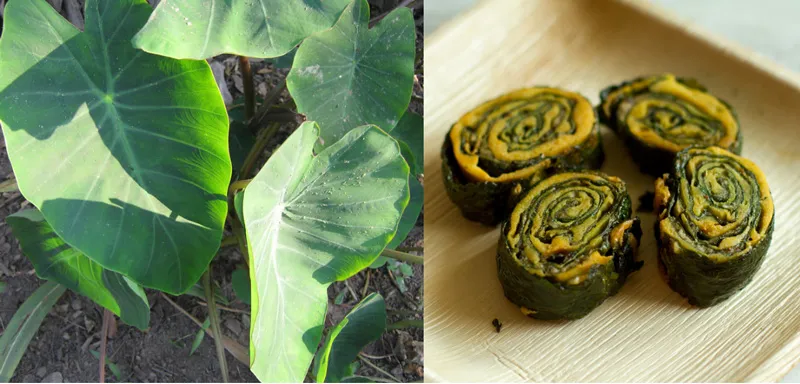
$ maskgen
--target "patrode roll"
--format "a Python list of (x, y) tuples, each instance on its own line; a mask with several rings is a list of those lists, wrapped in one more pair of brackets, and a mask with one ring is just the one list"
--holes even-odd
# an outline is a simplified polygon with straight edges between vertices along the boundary
[(613, 129), (622, 137), (632, 156), (643, 172), (656, 176), (670, 171), (677, 152), (690, 146), (718, 146), (738, 154), (742, 146), (742, 139), (737, 118), (733, 110), (728, 104), (707, 92), (704, 87), (692, 79), (678, 78), (670, 74), (639, 78), (604, 90), (600, 93), (601, 103), (598, 109), (601, 121)]
[(441, 150), (443, 177), (447, 194), (466, 218), (489, 225), (496, 225), (507, 216), (510, 204), (517, 200), (521, 192), (540, 179), (556, 165), (597, 168), (602, 164), (603, 155), (595, 111), (587, 99), (577, 93), (554, 88), (537, 87), (518, 90), (486, 102), (463, 116), (452, 126)]
[(639, 218), (631, 218), (631, 202), (624, 182), (618, 178), (594, 171), (561, 172), (544, 179), (532, 187), (514, 208), (508, 220), (503, 223), (497, 254), (498, 274), (506, 297), (530, 317), (542, 319), (576, 319), (586, 315), (610, 296), (615, 294), (624, 283), (629, 274), (641, 267), (642, 262), (635, 260), (641, 233)]
[(764, 174), (754, 163), (720, 148), (689, 148), (678, 153), (672, 173), (656, 180), (655, 210), (658, 215), (655, 231), (659, 250), (659, 260), (671, 287), (689, 300), (690, 304), (702, 307), (714, 305), (728, 298), (748, 284), (761, 264), (770, 244), (774, 225), (774, 210), (773, 201)]

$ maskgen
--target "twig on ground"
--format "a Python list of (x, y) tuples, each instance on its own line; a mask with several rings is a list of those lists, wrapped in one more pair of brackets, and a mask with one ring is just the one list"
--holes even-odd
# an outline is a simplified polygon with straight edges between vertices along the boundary
[(208, 306), (209, 317), (212, 330), (216, 337), (214, 337), (219, 365), (222, 375), (223, 382), (229, 382), (228, 375), (227, 365), (224, 347), (222, 343), (222, 334), (213, 291), (213, 287), (211, 283), (211, 267), (209, 266), (203, 277), (203, 283)]
[(391, 373), (387, 372), (367, 359), (359, 355), (358, 357), (362, 362), (391, 379), (395, 382), (400, 382), (401, 380), (397, 378), (393, 375)]

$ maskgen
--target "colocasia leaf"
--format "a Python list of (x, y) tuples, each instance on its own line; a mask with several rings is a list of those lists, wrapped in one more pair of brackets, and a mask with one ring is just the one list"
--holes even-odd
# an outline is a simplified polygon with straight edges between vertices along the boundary
[(232, 170), (227, 147), (228, 121), (226, 110), (209, 67), (205, 61), (175, 60), (136, 50), (129, 40), (145, 23), (153, 10), (145, 0), (86, 0), (85, 32), (78, 31), (43, 0), (10, 1), (6, 8), (4, 32), (0, 42), (0, 116), (9, 156), (21, 193), (37, 207), (58, 236), (75, 249), (103, 267), (127, 276), (141, 285), (173, 293), (183, 292), (197, 281), (218, 249), (227, 212), (226, 193)]
[(207, 1), (189, 0), (161, 0), (148, 23), (134, 39), (136, 46), (149, 52), (170, 57), (181, 58), (203, 59), (225, 53), (262, 58), (268, 58), (282, 56), (291, 50), (305, 38), (313, 33), (332, 27), (348, 0), (211, 0)]
[(408, 179), (409, 169), (401, 155), (396, 141), (375, 126), (366, 126), (354, 129), (337, 142), (315, 156), (313, 148), (318, 139), (318, 128), (314, 122), (306, 122), (298, 128), (274, 154), (245, 190), (243, 205), (245, 224), (249, 243), (252, 284), (251, 303), (252, 322), (250, 347), (251, 369), (260, 380), (266, 382), (287, 381), (298, 382), (303, 380), (319, 343), (327, 304), (327, 288), (332, 282), (348, 278), (371, 264), (395, 234), (401, 215), (409, 200)]
[(319, 123), (324, 146), (330, 146), (353, 127), (373, 123), (388, 132), (398, 123), (409, 105), (413, 84), (415, 49), (415, 26), (411, 9), (401, 8), (390, 13), (373, 28), (369, 29), (369, 6), (366, 0), (355, 0), (344, 11), (341, 17), (331, 30), (321, 32), (306, 39), (297, 51), (291, 71), (287, 79), (287, 86), (297, 105), (298, 111)]
[(149, 327), (150, 309), (146, 296), (142, 288), (122, 275), (104, 268), (64, 242), (44, 219), (40, 212), (34, 209), (27, 209), (8, 216), (6, 220), (11, 226), (14, 234), (17, 238), (24, 253), (32, 262), (39, 277), (57, 282), (85, 296), (119, 316), (126, 323), (143, 330)]

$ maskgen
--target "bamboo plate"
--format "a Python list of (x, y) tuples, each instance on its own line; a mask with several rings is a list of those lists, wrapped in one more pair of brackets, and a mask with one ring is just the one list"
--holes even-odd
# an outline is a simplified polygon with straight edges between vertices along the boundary
[[(671, 18), (639, 1), (553, 0), (487, 0), (457, 20), (446, 25), (426, 41), (425, 200), (425, 246), (426, 380), (434, 381), (777, 381), (800, 361), (800, 256), (797, 225), (800, 220), (800, 108), (800, 77), (706, 33)], [(580, 92), (597, 104), (599, 89), (641, 75), (667, 71), (697, 78), (713, 92), (731, 103), (739, 115), (744, 136), (744, 156), (753, 159), (766, 173), (776, 205), (774, 241), (763, 265), (748, 288), (718, 306), (701, 310), (692, 308), (667, 286), (658, 274), (653, 233), (654, 214), (640, 214), (644, 232), (640, 254), (646, 265), (620, 291), (585, 318), (571, 322), (547, 322), (528, 319), (503, 296), (496, 274), (495, 252), (499, 231), (464, 220), (444, 192), (438, 152), (448, 129), (458, 117), (480, 103), (511, 90), (530, 85), (553, 85)], [(602, 128), (606, 160), (602, 170), (626, 181), (635, 207), (641, 193), (653, 189), (653, 178), (639, 173), (620, 141), (606, 128)], [(497, 334), (491, 321), (498, 317), (505, 325)]]

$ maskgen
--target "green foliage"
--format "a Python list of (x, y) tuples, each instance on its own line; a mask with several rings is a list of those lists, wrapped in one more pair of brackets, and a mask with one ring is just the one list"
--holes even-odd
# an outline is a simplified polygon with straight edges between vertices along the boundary
[(204, 61), (176, 60), (135, 51), (129, 40), (153, 12), (145, 0), (87, 1), (85, 32), (78, 31), (43, 0), (13, 1), (6, 6), (4, 31), (0, 43), (0, 117), (11, 163), (22, 194), (37, 207), (59, 237), (98, 264), (132, 279), (141, 285), (180, 294), (196, 282), (219, 247), (227, 209), (225, 198), (231, 170), (226, 143), (228, 124), (225, 108), (208, 64)]
[(203, 340), (207, 330), (210, 325), (210, 318), (206, 318), (206, 319), (203, 323), (201, 328), (196, 334), (191, 347), (189, 355), (191, 356), (199, 347)]
[[(406, 238), (415, 225), (423, 207), (423, 202), (424, 192), (422, 186), (415, 176), (410, 174), (408, 182), (410, 191), (410, 198), (409, 203), (406, 207), (401, 218), (396, 235), (386, 248), (394, 249), (400, 245)], [(376, 267), (382, 266), (384, 264), (381, 264)]]
[(290, 51), (305, 38), (314, 33), (331, 27), (348, 0), (303, 1), (288, 0), (227, 0), (223, 1), (172, 0), (161, 2), (148, 23), (134, 39), (134, 45), (146, 51), (170, 57), (181, 58), (203, 59), (225, 53), (261, 58), (281, 56)]
[(390, 259), (386, 265), (387, 269), (392, 272), (392, 274), (397, 285), (402, 293), (406, 293), (408, 289), (406, 283), (406, 279), (413, 277), (414, 273), (412, 268), (409, 264), (395, 260)]
[(408, 202), (409, 194), (407, 187), (408, 168), (395, 141), (378, 128), (369, 126), (354, 129), (324, 151), (314, 156), (313, 147), (318, 138), (318, 130), (315, 123), (304, 123), (274, 154), (245, 190), (243, 207), (250, 250), (250, 265), (253, 270), (251, 348), (251, 369), (261, 381), (302, 381), (320, 340), (327, 303), (327, 286), (334, 281), (346, 279), (371, 264), (394, 235), (402, 212)]
[[(196, 297), (204, 300), (206, 299), (205, 294), (204, 288), (201, 283), (197, 283), (188, 289), (184, 294)], [(222, 291), (218, 283), (214, 282), (215, 287), (214, 291), (215, 301), (220, 304), (225, 305), (229, 305), (230, 301), (220, 292)]]
[[(125, 379), (120, 368), (107, 357), (105, 363), (108, 368), (116, 378), (117, 380), (121, 382)], [(90, 350), (90, 352), (95, 358), (100, 359), (100, 353), (95, 350)]]
[(424, 147), (424, 143), (423, 120), (421, 116), (410, 111), (407, 111), (400, 120), (396, 127), (389, 132), (394, 138), (408, 147), (408, 153), (404, 152), (403, 154), (411, 169), (413, 174), (418, 176), (423, 173)]
[(389, 14), (375, 28), (369, 29), (369, 6), (365, 0), (354, 0), (344, 11), (341, 17), (331, 30), (321, 32), (306, 39), (298, 50), (290, 73), (287, 78), (287, 86), (297, 105), (299, 111), (320, 125), (324, 147), (334, 143), (353, 127), (373, 123), (388, 132), (397, 124), (409, 105), (413, 84), (415, 47), (415, 26), (412, 13), (408, 8), (397, 9)]
[[(413, 84), (415, 39), (413, 14), (406, 7), (389, 13), (375, 28), (369, 30), (369, 6), (365, 0), (259, 0), (163, 0), (154, 12), (145, 0), (85, 0), (85, 32), (74, 28), (43, 0), (11, 1), (5, 9), (4, 31), (0, 41), (0, 119), (15, 177), (0, 186), (17, 189), (37, 208), (8, 216), (8, 221), (40, 277), (50, 280), (19, 309), (0, 339), (0, 381), (9, 380), (25, 348), (50, 307), (67, 287), (116, 313), (126, 323), (145, 329), (149, 321), (149, 307), (142, 287), (206, 298), (198, 281), (218, 249), (230, 206), (245, 227), (250, 270), (235, 270), (231, 277), (237, 298), (251, 305), (250, 369), (263, 381), (303, 381), (320, 343), (327, 306), (327, 287), (374, 264), (385, 247), (397, 247), (413, 228), (422, 209), (422, 118), (407, 111)], [(232, 109), (229, 117), (208, 64), (201, 59), (225, 52), (270, 59), (278, 67), (293, 67), (286, 82), (299, 111), (315, 122), (303, 123), (270, 158), (246, 189), (228, 197), (228, 187), (253, 149), (257, 133), (248, 128), (240, 107)], [(332, 330), (317, 356), (315, 368), (318, 380), (359, 381), (353, 361), (359, 350), (386, 330), (384, 299), (374, 294), (366, 298)], [(191, 355), (203, 341), (208, 318), (192, 342)], [(213, 302), (229, 304), (216, 288)], [(406, 278), (405, 270), (391, 263), (397, 277)], [(231, 225), (236, 238), (243, 238), (242, 227)], [(108, 366), (121, 382), (119, 368), (109, 361)]]
[(239, 300), (246, 304), (251, 305), (251, 287), (250, 278), (247, 270), (241, 269), (236, 269), (232, 274), (232, 278), (231, 280), (233, 289), (235, 293)]
[(315, 375), (318, 382), (339, 382), (346, 377), (353, 374), (352, 362), (357, 358), (359, 352), (367, 345), (380, 338), (386, 329), (386, 314), (384, 298), (379, 294), (374, 293), (369, 295), (350, 311), (340, 323), (330, 330), (323, 348), (319, 349), (315, 357)]
[(54, 282), (47, 282), (35, 291), (19, 308), (6, 326), (0, 340), (0, 382), (9, 382), (26, 349), (45, 317), (53, 306), (66, 290), (66, 287)]
[(125, 322), (143, 330), (149, 327), (150, 310), (146, 295), (140, 286), (124, 276), (104, 268), (64, 242), (44, 219), (40, 212), (34, 209), (27, 209), (8, 216), (6, 220), (11, 226), (14, 234), (17, 238), (25, 255), (31, 260), (39, 277), (57, 282), (89, 298), (119, 316)]

